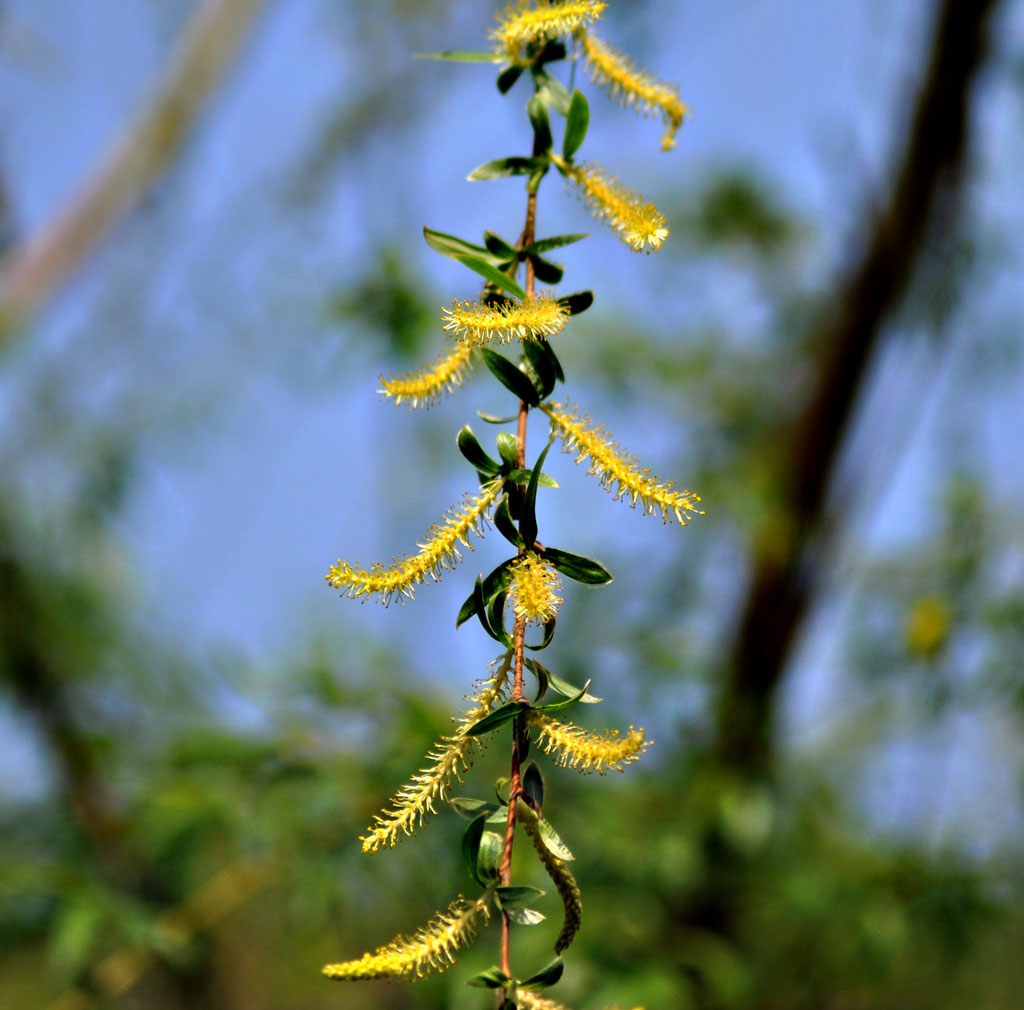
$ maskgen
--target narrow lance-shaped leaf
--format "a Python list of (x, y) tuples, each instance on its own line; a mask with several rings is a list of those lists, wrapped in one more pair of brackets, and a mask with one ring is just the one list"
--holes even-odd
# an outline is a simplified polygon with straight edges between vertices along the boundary
[(484, 181), (515, 176), (530, 175), (547, 165), (547, 159), (542, 157), (533, 157), (511, 156), (490, 161), (476, 167), (466, 178), (470, 181)]
[(563, 157), (569, 161), (577, 151), (585, 138), (589, 124), (589, 106), (584, 95), (578, 89), (573, 92), (568, 109), (563, 145)]
[(466, 983), (467, 987), (498, 989), (507, 989), (513, 980), (497, 966), (494, 966), (470, 978)]
[(603, 585), (611, 582), (613, 578), (611, 574), (605, 567), (595, 560), (584, 556), (574, 554), (552, 547), (545, 547), (542, 553), (543, 558), (562, 574), (576, 581), (590, 585)]
[(463, 833), (461, 849), (464, 861), (468, 871), (474, 879), (481, 883), (477, 870), (477, 863), (481, 839), (485, 829), (486, 814), (480, 814), (472, 820)]
[[(454, 257), (466, 267), (482, 276), (496, 286), (522, 300), (526, 300), (526, 293), (513, 279), (493, 265), (477, 255), (458, 255)], [(491, 254), (485, 251), (486, 255), (491, 258)]]
[(495, 512), (493, 519), (495, 527), (515, 548), (525, 548), (525, 542), (512, 521), (509, 509), (509, 499), (507, 495), (502, 498)]
[(570, 316), (578, 315), (587, 310), (593, 303), (594, 299), (593, 292), (589, 291), (584, 291), (560, 297), (557, 301), (561, 304), (565, 305), (569, 310)]
[(483, 246), (477, 245), (448, 234), (424, 227), (423, 231), (424, 237), (430, 247), (441, 254), (454, 258), (461, 256), (471, 256), (496, 263), (500, 260)]
[(554, 236), (536, 241), (523, 250), (524, 254), (531, 255), (541, 255), (554, 249), (566, 246), (577, 242), (589, 237), (589, 233), (576, 233), (560, 236)]
[(495, 475), (501, 470), (501, 465), (487, 454), (468, 425), (458, 431), (457, 440), (458, 448), (464, 457), (478, 470), (486, 474)]
[(543, 465), (552, 443), (550, 441), (539, 456), (531, 474), (524, 499), (523, 509), (519, 524), (520, 532), (526, 543), (527, 547), (532, 547), (536, 539), (538, 531), (536, 516), (536, 497)]
[(493, 52), (467, 51), (455, 51), (447, 50), (429, 53), (415, 54), (414, 59), (428, 59), (459, 62), (480, 63), (499, 63), (502, 59)]
[(481, 347), (480, 352), (487, 367), (502, 384), (519, 399), (526, 402), (531, 406), (538, 406), (540, 402), (538, 391), (528, 377), (510, 361), (500, 354), (485, 347)]
[(515, 717), (530, 706), (526, 701), (512, 701), (501, 706), (477, 722), (466, 731), (466, 736), (478, 736), (492, 731), (500, 726), (512, 721)]

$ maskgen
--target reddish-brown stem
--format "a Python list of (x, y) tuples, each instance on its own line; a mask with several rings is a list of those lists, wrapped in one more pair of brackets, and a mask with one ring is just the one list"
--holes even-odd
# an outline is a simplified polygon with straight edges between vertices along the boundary
[[(502, 885), (507, 887), (511, 882), (511, 864), (516, 825), (516, 808), (521, 789), (521, 761), (519, 742), (523, 730), (521, 717), (513, 720), (508, 812), (502, 860), (499, 869), (499, 878)], [(514, 657), (514, 680), (511, 700), (523, 700), (523, 664), (525, 629), (525, 621), (517, 616), (514, 623), (513, 635)], [(517, 432), (517, 466), (523, 470), (526, 465), (526, 440), (529, 405), (524, 401), (520, 401)], [(502, 911), (500, 951), (500, 967), (507, 975), (512, 976), (510, 952), (510, 919), (507, 911)], [(535, 242), (536, 192), (529, 192), (525, 225), (519, 244), (519, 249), (525, 249)], [(526, 269), (525, 290), (528, 298), (533, 298), (535, 286), (535, 274), (532, 262), (528, 258), (525, 263)], [(506, 1004), (503, 995), (498, 1005)]]

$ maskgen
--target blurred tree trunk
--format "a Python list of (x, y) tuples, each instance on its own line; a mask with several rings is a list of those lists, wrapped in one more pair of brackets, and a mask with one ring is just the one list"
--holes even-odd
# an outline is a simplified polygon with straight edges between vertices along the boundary
[(764, 451), (775, 459), (781, 524), (772, 523), (774, 534), (755, 535), (752, 548), (752, 573), (718, 705), (715, 751), (720, 765), (744, 778), (761, 779), (772, 775), (775, 742), (774, 715), (777, 695), (793, 646), (822, 582), (823, 550), (827, 533), (827, 494), (842, 456), (850, 424), (865, 388), (871, 365), (886, 335), (885, 324), (900, 304), (932, 227), (954, 208), (969, 156), (970, 96), (986, 57), (988, 29), (999, 0), (940, 0), (928, 64), (889, 190), (862, 250), (822, 304), (827, 307), (809, 344), (820, 353), (804, 402), (791, 422), (767, 437)]

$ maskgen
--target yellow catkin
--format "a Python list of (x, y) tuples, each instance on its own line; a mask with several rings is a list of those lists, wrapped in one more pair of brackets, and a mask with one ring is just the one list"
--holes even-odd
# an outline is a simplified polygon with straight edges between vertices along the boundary
[(468, 767), (474, 747), (479, 746), (477, 739), (466, 735), (467, 730), (505, 697), (512, 656), (511, 651), (498, 661), (496, 671), (470, 699), (473, 704), (459, 719), (454, 734), (441, 738), (427, 756), (434, 764), (421, 770), (394, 795), (361, 839), (363, 852), (374, 852), (383, 847), (392, 847), (403, 837), (412, 834), (416, 827), (421, 826), (427, 813), (436, 813), (434, 804), (445, 799), (453, 779), (461, 780), (460, 773)]
[(589, 474), (597, 477), (603, 487), (612, 492), (615, 499), (627, 499), (632, 507), (641, 502), (646, 514), (659, 512), (666, 523), (673, 518), (685, 527), (688, 517), (705, 514), (696, 506), (701, 500), (699, 496), (686, 490), (673, 491), (673, 482), (664, 482), (647, 468), (641, 467), (639, 461), (620, 447), (603, 427), (590, 423), (588, 418), (580, 416), (576, 408), (558, 404), (545, 404), (540, 407), (550, 419), (553, 430), (563, 443), (565, 451), (576, 454), (575, 462), (589, 461)]
[(377, 563), (366, 571), (340, 560), (330, 568), (325, 578), (331, 586), (344, 591), (349, 598), (377, 598), (386, 605), (395, 597), (413, 598), (415, 587), (429, 578), (437, 582), (443, 569), (451, 570), (461, 558), (459, 543), (472, 550), (468, 538), (471, 531), (480, 535), (489, 510), (501, 492), (501, 480), (485, 484), (477, 496), (467, 497), (461, 507), (455, 506), (430, 531), (418, 554), (397, 560), (389, 568)]
[[(525, 989), (519, 988), (516, 993), (519, 1006), (523, 1010), (569, 1010), (564, 1005)], [(641, 1006), (636, 1006), (631, 1010), (646, 1010)], [(610, 1007), (605, 1010), (618, 1010), (618, 1007)]]
[(587, 773), (594, 771), (603, 774), (610, 770), (621, 770), (628, 764), (637, 760), (651, 745), (653, 741), (646, 740), (644, 731), (631, 726), (624, 736), (615, 729), (593, 734), (572, 723), (532, 712), (529, 723), (536, 731), (538, 744), (547, 753), (553, 756), (557, 764)]
[(347, 981), (375, 979), (407, 980), (445, 971), (454, 961), (454, 953), (468, 946), (476, 934), (480, 921), (489, 917), (489, 904), (493, 893), (489, 890), (477, 900), (470, 902), (460, 896), (443, 912), (437, 914), (430, 923), (410, 937), (399, 936), (388, 944), (353, 961), (326, 965), (322, 970), (324, 975), (331, 979)]
[(646, 116), (661, 116), (666, 128), (661, 144), (663, 150), (670, 150), (676, 146), (676, 135), (688, 111), (681, 99), (677, 85), (661, 82), (653, 75), (637, 67), (631, 58), (607, 44), (589, 32), (581, 31), (577, 33), (584, 57), (594, 82), (608, 91), (611, 97), (625, 106), (632, 106)]
[(569, 316), (569, 307), (547, 296), (539, 296), (523, 302), (506, 301), (495, 305), (454, 300), (451, 308), (444, 308), (444, 329), (471, 343), (484, 343), (494, 340), (505, 344), (515, 338), (525, 340), (543, 339), (562, 331)]
[(669, 233), (666, 219), (657, 208), (602, 167), (593, 163), (574, 167), (559, 159), (560, 166), (571, 182), (577, 186), (587, 208), (595, 219), (606, 224), (614, 230), (622, 241), (635, 251), (640, 252), (656, 250), (662, 246)]
[(528, 552), (512, 564), (509, 569), (511, 580), (509, 590), (516, 616), (527, 623), (544, 624), (556, 616), (559, 605), (564, 601), (556, 592), (560, 585), (560, 579), (554, 568), (533, 552)]
[(598, 18), (608, 5), (598, 0), (566, 0), (553, 4), (531, 0), (514, 0), (498, 16), (498, 25), (489, 34), (498, 55), (513, 62), (520, 60), (525, 47), (546, 39), (573, 32), (588, 25)]
[(439, 357), (431, 364), (416, 371), (396, 376), (380, 376), (381, 388), (379, 392), (393, 400), (396, 405), (406, 402), (412, 407), (430, 406), (447, 393), (451, 393), (464, 382), (471, 369), (473, 345), (467, 342), (460, 342)]
[(563, 924), (554, 946), (555, 954), (559, 955), (569, 947), (581, 924), (582, 908), (580, 889), (574, 877), (564, 861), (553, 854), (544, 843), (538, 824), (538, 818), (534, 811), (524, 803), (520, 803), (518, 809), (519, 819), (548, 875), (554, 884), (563, 902)]

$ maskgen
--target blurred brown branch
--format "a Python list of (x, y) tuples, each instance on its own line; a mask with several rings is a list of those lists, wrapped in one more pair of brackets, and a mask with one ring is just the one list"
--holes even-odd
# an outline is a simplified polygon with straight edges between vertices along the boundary
[(771, 774), (774, 700), (793, 645), (821, 581), (821, 549), (825, 538), (827, 494), (842, 456), (850, 420), (863, 392), (870, 365), (885, 334), (884, 325), (901, 301), (932, 226), (955, 199), (969, 154), (969, 100), (987, 53), (987, 30), (999, 0), (942, 0), (938, 7), (928, 68), (911, 119), (904, 150), (894, 171), (892, 188), (862, 251), (823, 304), (836, 307), (820, 322), (811, 346), (821, 351), (806, 400), (790, 425), (766, 438), (779, 476), (778, 510), (785, 533), (760, 531), (755, 537), (752, 575), (741, 613), (718, 710), (717, 753), (723, 765), (755, 778)]
[(0, 347), (13, 330), (52, 296), (120, 220), (172, 164), (201, 113), (205, 101), (232, 62), (265, 0), (200, 0), (151, 97), (137, 118), (129, 125), (83, 184), (37, 233), (14, 245), (0, 262)]

